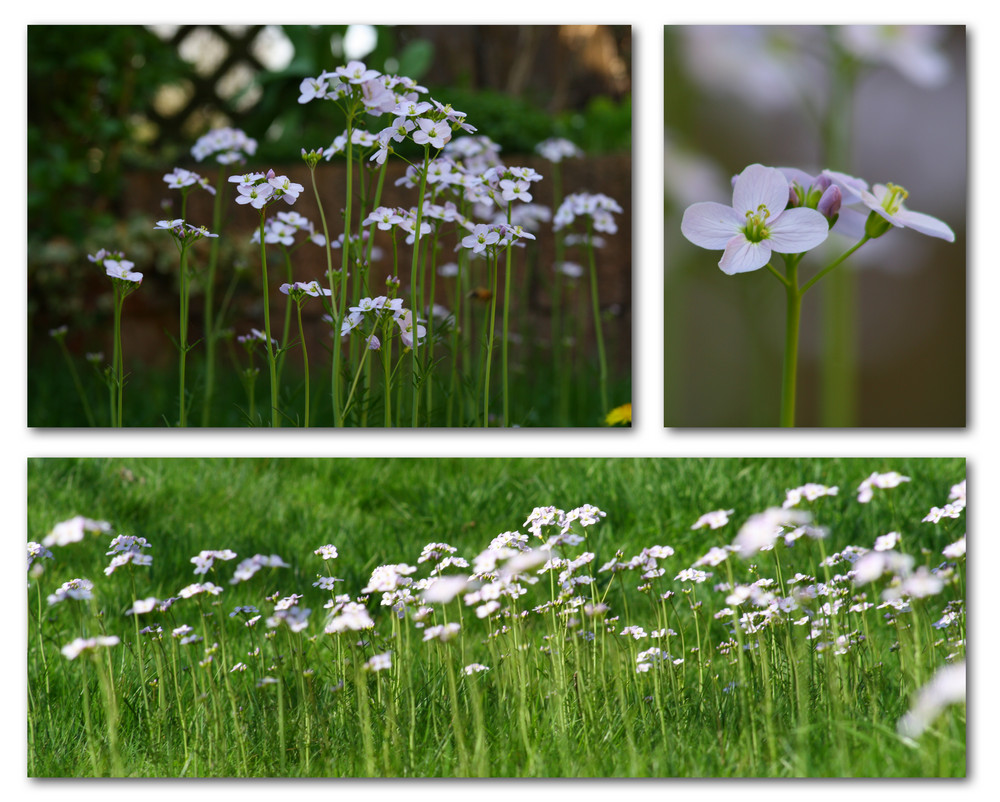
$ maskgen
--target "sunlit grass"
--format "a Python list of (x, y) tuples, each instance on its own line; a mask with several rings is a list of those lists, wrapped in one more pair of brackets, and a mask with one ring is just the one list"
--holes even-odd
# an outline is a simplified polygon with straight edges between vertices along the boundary
[[(29, 539), (39, 543), (75, 514), (112, 522), (112, 530), (50, 549), (54, 558), (35, 557), (29, 590), (29, 775), (244, 776), (964, 776), (965, 704), (949, 705), (920, 731), (898, 725), (912, 707), (920, 714), (946, 690), (955, 700), (955, 680), (939, 679), (919, 706), (915, 699), (942, 666), (964, 664), (964, 526), (964, 462), (958, 460), (35, 460), (29, 464)], [(47, 600), (75, 577), (93, 581), (92, 599)], [(771, 521), (789, 521), (771, 550), (753, 527), (764, 511)], [(70, 660), (61, 650), (79, 638), (111, 637), (88, 643)], [(703, 528), (692, 527), (712, 510), (734, 511)], [(871, 555), (889, 555), (890, 571), (873, 571)], [(873, 488), (870, 501), (858, 501), (866, 480)]]

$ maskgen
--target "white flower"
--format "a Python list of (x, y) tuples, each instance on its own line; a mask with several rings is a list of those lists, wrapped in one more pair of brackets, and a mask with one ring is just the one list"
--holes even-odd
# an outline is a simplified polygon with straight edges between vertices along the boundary
[(109, 522), (93, 520), (79, 515), (71, 519), (56, 524), (52, 531), (42, 540), (42, 546), (48, 547), (55, 546), (62, 546), (83, 540), (87, 532), (98, 533), (107, 533), (111, 531), (111, 526)]
[(793, 526), (807, 522), (811, 519), (807, 513), (793, 509), (779, 508), (770, 508), (764, 512), (751, 516), (739, 531), (733, 545), (742, 557), (746, 558), (761, 550), (770, 548), (786, 526)]
[(950, 559), (957, 559), (966, 555), (966, 536), (964, 535), (959, 540), (945, 547), (942, 552), (943, 556), (947, 557)]
[(138, 615), (150, 612), (155, 609), (159, 602), (156, 597), (148, 597), (143, 600), (135, 600), (132, 607), (125, 611), (125, 615)]
[(895, 471), (882, 474), (874, 472), (858, 486), (858, 503), (866, 503), (870, 502), (873, 496), (873, 488), (886, 489), (893, 488), (904, 482), (909, 482), (910, 478), (899, 474)]
[(713, 529), (717, 529), (727, 524), (730, 516), (734, 513), (734, 510), (717, 510), (702, 515), (691, 527), (692, 531), (707, 526)]
[(77, 578), (65, 582), (55, 593), (51, 594), (47, 597), (47, 601), (50, 606), (54, 605), (66, 599), (83, 600), (91, 599), (93, 596), (93, 583), (86, 579)]
[(911, 211), (905, 208), (903, 202), (908, 196), (906, 190), (899, 186), (891, 184), (885, 185), (878, 184), (873, 187), (872, 192), (861, 191), (861, 200), (863, 204), (893, 226), (900, 228), (910, 228), (920, 233), (951, 242), (955, 242), (955, 235), (948, 225), (932, 216)]
[(367, 671), (378, 672), (376, 671), (386, 670), (391, 668), (391, 651), (375, 655), (363, 665), (363, 669)]
[(569, 140), (561, 138), (550, 138), (536, 145), (535, 151), (544, 158), (553, 163), (559, 163), (563, 158), (574, 157), (581, 157), (584, 155), (582, 150)]
[(877, 538), (874, 545), (874, 551), (879, 552), (887, 551), (893, 549), (898, 544), (901, 539), (901, 535), (897, 532), (891, 532)]
[(427, 603), (441, 603), (446, 604), (458, 595), (469, 588), (469, 577), (463, 576), (438, 576), (422, 591), (421, 596)]
[(204, 550), (190, 560), (195, 566), (194, 574), (206, 574), (212, 567), (215, 559), (227, 561), (233, 559), (237, 556), (236, 553), (228, 549), (222, 550)]
[(865, 61), (889, 65), (914, 84), (927, 88), (935, 88), (944, 84), (952, 71), (946, 56), (936, 49), (946, 30), (941, 26), (921, 25), (845, 25), (833, 27), (840, 45), (854, 56)]
[(832, 496), (837, 495), (839, 487), (827, 487), (823, 485), (812, 483), (808, 483), (800, 487), (792, 489), (786, 491), (786, 499), (782, 506), (786, 508), (796, 506), (804, 499), (810, 502), (824, 496)]
[(103, 647), (117, 645), (120, 641), (117, 636), (98, 636), (90, 639), (77, 638), (62, 648), (61, 652), (67, 659), (72, 660), (83, 653), (95, 650), (99, 647)]
[(888, 571), (898, 574), (908, 575), (914, 563), (914, 558), (910, 555), (902, 554), (893, 550), (885, 551), (871, 551), (864, 554), (856, 560), (852, 568), (851, 575), (856, 585), (862, 585), (874, 581)]
[(363, 604), (353, 602), (348, 602), (340, 609), (339, 614), (329, 620), (325, 628), (326, 634), (334, 634), (348, 630), (357, 631), (374, 627), (374, 623)]
[(729, 549), (713, 547), (705, 555), (695, 562), (694, 567), (698, 567), (705, 565), (716, 566), (726, 560), (730, 552)]
[(435, 639), (445, 642), (450, 641), (457, 637), (461, 627), (458, 623), (454, 622), (443, 625), (438, 625), (430, 627), (425, 630), (423, 640), (427, 641)]
[(789, 184), (781, 170), (753, 164), (744, 169), (734, 184), (732, 206), (714, 202), (695, 203), (686, 209), (682, 219), (681, 229), (684, 236), (695, 245), (708, 249), (724, 251), (719, 267), (724, 273), (731, 275), (761, 269), (770, 262), (772, 252), (797, 254), (810, 250), (825, 241), (829, 232), (828, 220), (815, 209), (801, 207), (789, 209)]
[(211, 595), (218, 595), (222, 592), (222, 588), (210, 582), (204, 583), (195, 583), (187, 586), (177, 593), (182, 598), (189, 598), (203, 593), (207, 593)]
[(947, 706), (964, 702), (966, 698), (966, 665), (963, 661), (939, 668), (931, 680), (918, 692), (917, 697), (911, 708), (897, 723), (897, 730), (900, 735), (909, 738), (918, 738), (933, 722)]

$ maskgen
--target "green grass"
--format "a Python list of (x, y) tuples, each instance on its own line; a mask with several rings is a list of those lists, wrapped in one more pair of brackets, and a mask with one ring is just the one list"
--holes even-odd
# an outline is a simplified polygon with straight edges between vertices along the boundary
[[(105, 577), (109, 535), (58, 548), (28, 589), (29, 776), (234, 776), (965, 776), (965, 705), (950, 707), (918, 740), (908, 744), (896, 734), (896, 723), (947, 655), (964, 654), (964, 605), (958, 630), (933, 628), (948, 603), (964, 601), (964, 557), (940, 593), (912, 601), (912, 610), (886, 622), (883, 610), (834, 613), (815, 642), (791, 619), (821, 617), (812, 601), (756, 633), (740, 631), (745, 650), (724, 645), (734, 637), (720, 582), (776, 577), (785, 582), (798, 570), (825, 581), (821, 558), (895, 530), (904, 536), (899, 549), (931, 568), (945, 562), (940, 550), (965, 534), (965, 519), (920, 522), (966, 474), (960, 459), (420, 459), (30, 460), (28, 467), (28, 538), (40, 542), (57, 522), (79, 515), (110, 521), (116, 533), (146, 537), (153, 566), (134, 568), (135, 596), (126, 566)], [(426, 626), (462, 621), (456, 640), (424, 642), (411, 605), (398, 620), (373, 592), (365, 602), (375, 629), (325, 635), (323, 603), (333, 595), (312, 586), (318, 575), (342, 578), (335, 591), (356, 598), (378, 564), (408, 563), (426, 578), (433, 563), (417, 563), (425, 544), (445, 542), (470, 562), (501, 532), (520, 531), (534, 507), (594, 505), (607, 514), (597, 525), (573, 529), (587, 539), (563, 555), (597, 554), (578, 574), (591, 573), (597, 580), (574, 593), (610, 606), (602, 622), (552, 600), (550, 572), (486, 621), (458, 600), (434, 607)], [(807, 505), (830, 536), (821, 542), (806, 538), (746, 560), (733, 555), (696, 587), (673, 578), (715, 546), (729, 544), (749, 515), (783, 503), (786, 490), (808, 482), (840, 486), (840, 494)], [(220, 597), (196, 596), (140, 618), (140, 625), (162, 624), (163, 640), (135, 636), (135, 622), (123, 614), (135, 598), (167, 598), (200, 579), (223, 587)], [(674, 548), (651, 592), (640, 592), (637, 572), (598, 572), (621, 549), (624, 561), (655, 544)], [(275, 599), (295, 593), (312, 612), (305, 631), (266, 627)], [(859, 505), (854, 490), (871, 473), (893, 470), (912, 479)], [(236, 562), (257, 553), (278, 555), (291, 567), (263, 569), (246, 583), (229, 584)], [(74, 636), (119, 635), (122, 643), (70, 661), (59, 652)], [(76, 576), (94, 581), (95, 599), (46, 605), (45, 596)], [(191, 558), (202, 550), (229, 548), (239, 555), (205, 577), (194, 576)], [(825, 635), (868, 632), (840, 657), (814, 648)], [(832, 565), (830, 586), (875, 601), (890, 579), (859, 589), (835, 577), (848, 567)], [(635, 656), (655, 645), (678, 660), (638, 674)], [(715, 509), (736, 509), (726, 529), (690, 529), (699, 515)], [(227, 615), (236, 605), (258, 606), (263, 617), (252, 631)], [(627, 625), (674, 630), (668, 638), (638, 640), (620, 631)], [(189, 624), (205, 641), (182, 647), (169, 631)], [(366, 660), (391, 650), (392, 669), (362, 673)], [(326, 566), (314, 549), (335, 544), (340, 556)], [(461, 668), (475, 661), (491, 670), (466, 677)], [(242, 660), (247, 672), (228, 672)], [(264, 675), (278, 681), (257, 688)], [(572, 633), (592, 630), (593, 641)]]

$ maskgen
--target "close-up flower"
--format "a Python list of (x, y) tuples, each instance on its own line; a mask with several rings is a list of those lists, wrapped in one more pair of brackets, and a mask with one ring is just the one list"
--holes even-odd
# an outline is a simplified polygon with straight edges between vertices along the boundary
[(955, 235), (951, 228), (942, 221), (929, 215), (912, 211), (906, 208), (903, 202), (908, 196), (906, 190), (899, 186), (892, 184), (885, 185), (876, 184), (871, 192), (861, 191), (861, 200), (865, 206), (894, 227), (901, 228), (909, 228), (926, 235), (942, 239), (948, 242), (955, 242)]
[(817, 210), (806, 208), (788, 208), (789, 194), (788, 182), (780, 170), (754, 163), (743, 170), (733, 187), (733, 201), (731, 206), (709, 201), (692, 204), (684, 213), (681, 229), (685, 237), (694, 244), (707, 249), (725, 251), (718, 267), (728, 275), (758, 270), (769, 263), (772, 253), (795, 254), (806, 252), (820, 245), (829, 235), (828, 221)]

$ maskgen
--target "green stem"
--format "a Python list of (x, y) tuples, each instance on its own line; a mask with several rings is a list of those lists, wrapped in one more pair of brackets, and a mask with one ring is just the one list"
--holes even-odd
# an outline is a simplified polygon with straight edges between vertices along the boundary
[(122, 409), (123, 405), (123, 365), (121, 335), (121, 321), (124, 299), (124, 292), (121, 287), (116, 285), (115, 290), (115, 320), (113, 366), (113, 378), (114, 382), (112, 392), (113, 397), (112, 406), (112, 425), (119, 428), (123, 425)]
[[(820, 413), (824, 426), (853, 426), (856, 418), (857, 351), (855, 318), (856, 310), (856, 277), (846, 270), (834, 276), (824, 297), (822, 313), (824, 346), (821, 371)], [(857, 71), (855, 62), (834, 43), (829, 97), (822, 125), (823, 163), (831, 169), (851, 172), (851, 135), (853, 128), (853, 109)]]
[[(411, 266), (411, 311), (413, 316), (414, 338), (414, 346), (411, 350), (412, 354), (412, 370), (416, 381), (418, 359), (416, 343), (417, 320), (420, 308), (418, 291), (419, 287), (418, 277), (422, 216), (426, 187), (430, 145), (425, 143), (423, 165), (421, 171), (414, 235), (413, 251)], [(415, 429), (418, 425), (419, 403), (420, 392), (415, 385), (413, 395), (413, 403), (411, 424)]]
[(355, 374), (345, 405), (343, 413), (345, 419), (350, 408), (355, 390), (359, 379), (362, 374), (363, 369), (367, 363), (367, 354), (371, 350), (366, 341), (364, 349), (362, 353), (358, 368)]
[(339, 307), (335, 300), (333, 306), (338, 309), (338, 314), (334, 315), (334, 331), (335, 345), (333, 349), (331, 387), (334, 416), (334, 425), (339, 428), (343, 426), (343, 417), (340, 403), (341, 387), (340, 365), (343, 348), (339, 332), (339, 328), (343, 319), (346, 302), (347, 289), (346, 285), (349, 265), (351, 218), (353, 195), (353, 155), (352, 144), (353, 122), (355, 110), (352, 108), (347, 111), (346, 126), (346, 200), (344, 216), (344, 237), (340, 284)]
[(610, 409), (608, 401), (607, 384), (607, 367), (599, 304), (597, 276), (592, 238), (592, 219), (587, 217), (587, 247), (590, 275), (593, 317), (598, 350), (601, 406), (602, 414), (607, 413)]
[(78, 374), (73, 363), (71, 356), (66, 346), (62, 336), (56, 338), (77, 392), (83, 406), (89, 427), (95, 427), (95, 420)]
[(800, 294), (803, 294), (814, 285), (822, 278), (842, 263), (871, 239), (866, 233), (862, 239), (846, 251), (829, 265), (824, 268), (811, 279), (804, 284), (801, 289)]
[(302, 304), (297, 302), (297, 313), (299, 331), (303, 354), (305, 392), (304, 428), (309, 428), (310, 414), (310, 386), (309, 365), (307, 348), (302, 320)]
[[(286, 298), (286, 302), (282, 338), (280, 342), (280, 356), (278, 357), (277, 370), (278, 381), (281, 382), (290, 333), (291, 319), (292, 297), (290, 293)], [(287, 284), (293, 284), (293, 272), (290, 252), (288, 248), (283, 246), (283, 250)]]
[[(215, 360), (215, 347), (218, 337), (216, 328), (219, 318), (214, 317), (214, 288), (219, 249), (219, 237), (214, 237), (211, 242), (205, 286), (204, 311), (204, 333), (206, 344), (205, 380), (201, 424), (203, 428), (210, 425), (211, 417), (211, 407), (214, 390)], [(212, 233), (218, 233), (221, 227), (222, 203), (225, 171), (219, 168), (216, 186), (216, 192), (213, 212)]]
[(795, 427), (797, 364), (801, 310), (801, 292), (798, 287), (797, 276), (797, 260), (793, 257), (788, 259), (786, 293), (787, 304), (786, 311), (785, 348), (782, 377), (782, 388), (780, 422), (781, 427)]
[[(509, 325), (511, 271), (512, 243), (508, 243), (506, 250), (506, 257), (504, 286), (503, 331), (502, 354), (502, 423), (505, 428), (510, 426), (509, 408), (508, 367)], [(510, 225), (512, 210), (508, 202), (507, 211), (507, 224)]]
[(385, 428), (392, 428), (391, 407), (391, 376), (390, 371), (392, 344), (387, 333), (388, 323), (383, 329), (383, 343), (381, 351), (383, 359), (384, 379), (384, 424)]
[(490, 264), (491, 304), (487, 345), (487, 354), (484, 369), (485, 373), (483, 395), (483, 427), (489, 427), (489, 422), (488, 414), (490, 397), (490, 385), (493, 345), (495, 336), (497, 273), (497, 259), (494, 253), (489, 260)]
[(187, 267), (187, 246), (182, 244), (180, 259), (180, 320), (179, 345), (180, 353), (179, 376), (179, 425), (182, 429), (187, 426), (186, 415), (186, 366), (189, 301), (189, 293)]
[(271, 417), (272, 427), (280, 427), (280, 418), (278, 414), (276, 361), (273, 352), (269, 308), (269, 287), (267, 275), (266, 250), (264, 225), (265, 221), (265, 211), (261, 209), (259, 227), (262, 269), (264, 313), (265, 333), (265, 346), (268, 359), (270, 377), (271, 399)]

